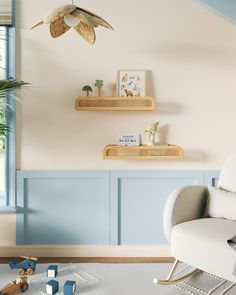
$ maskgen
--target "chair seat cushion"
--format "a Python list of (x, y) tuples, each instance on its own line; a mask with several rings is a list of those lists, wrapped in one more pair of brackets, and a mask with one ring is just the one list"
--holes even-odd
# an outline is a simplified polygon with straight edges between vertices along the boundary
[(207, 272), (212, 273), (220, 277), (231, 281), (236, 282), (236, 277), (232, 274), (236, 258), (236, 252), (228, 245), (227, 240), (236, 235), (236, 222), (231, 220), (215, 218), (204, 218), (196, 220), (190, 221), (179, 224), (173, 227), (172, 231), (171, 242), (172, 252), (173, 256), (186, 263)]

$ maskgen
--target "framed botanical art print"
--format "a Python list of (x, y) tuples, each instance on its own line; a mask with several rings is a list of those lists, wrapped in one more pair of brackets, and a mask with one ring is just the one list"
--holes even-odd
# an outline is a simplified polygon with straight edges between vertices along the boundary
[(144, 70), (118, 70), (117, 73), (117, 96), (126, 97), (141, 97), (146, 96), (146, 71)]

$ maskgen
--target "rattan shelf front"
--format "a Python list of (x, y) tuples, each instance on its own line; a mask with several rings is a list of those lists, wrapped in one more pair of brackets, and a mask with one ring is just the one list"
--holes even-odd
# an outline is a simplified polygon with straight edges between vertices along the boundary
[(78, 97), (75, 102), (75, 109), (79, 111), (151, 111), (155, 110), (155, 102), (153, 98), (148, 96), (146, 97)]
[(165, 145), (149, 146), (145, 145), (139, 146), (124, 146), (112, 145), (108, 145), (104, 148), (103, 155), (104, 159), (110, 159), (143, 160), (178, 160), (183, 159), (184, 155), (184, 152), (182, 148), (178, 146), (174, 145)]

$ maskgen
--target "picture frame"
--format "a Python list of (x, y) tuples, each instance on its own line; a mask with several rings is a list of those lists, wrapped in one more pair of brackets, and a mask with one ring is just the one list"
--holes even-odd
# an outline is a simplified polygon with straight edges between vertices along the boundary
[(117, 73), (116, 95), (120, 97), (145, 97), (146, 95), (146, 70), (118, 70)]
[(120, 133), (119, 135), (118, 133), (117, 140), (118, 138), (117, 145), (120, 146), (140, 146), (141, 144), (141, 136), (140, 134), (128, 133)]

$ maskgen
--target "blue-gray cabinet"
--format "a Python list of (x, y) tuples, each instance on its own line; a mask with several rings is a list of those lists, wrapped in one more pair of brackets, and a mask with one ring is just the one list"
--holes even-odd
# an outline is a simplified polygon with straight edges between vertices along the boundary
[(163, 208), (168, 194), (173, 190), (182, 186), (196, 184), (215, 184), (219, 173), (215, 171), (17, 171), (17, 245), (125, 245), (144, 245), (167, 244), (162, 229)]

